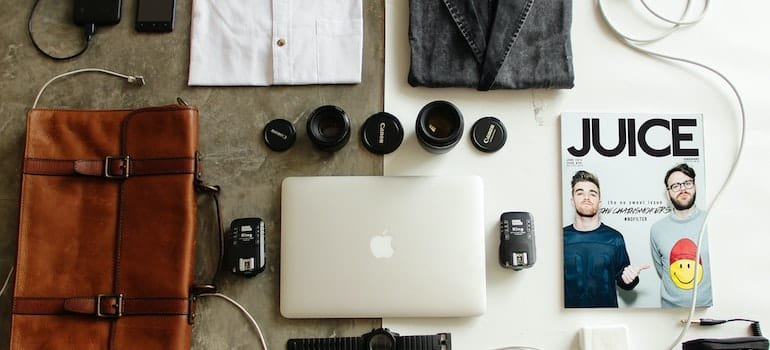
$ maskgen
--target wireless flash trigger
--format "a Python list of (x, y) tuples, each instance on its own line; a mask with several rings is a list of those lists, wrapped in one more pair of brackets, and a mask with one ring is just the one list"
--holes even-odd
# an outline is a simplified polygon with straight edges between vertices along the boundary
[(527, 212), (504, 212), (500, 218), (500, 233), (499, 262), (501, 266), (515, 270), (520, 270), (531, 267), (536, 261), (534, 226), (531, 214)]
[(234, 220), (231, 224), (229, 235), (229, 241), (227, 247), (227, 260), (228, 266), (232, 273), (247, 277), (252, 277), (263, 271), (265, 267), (265, 230), (264, 221), (259, 218), (242, 218)]

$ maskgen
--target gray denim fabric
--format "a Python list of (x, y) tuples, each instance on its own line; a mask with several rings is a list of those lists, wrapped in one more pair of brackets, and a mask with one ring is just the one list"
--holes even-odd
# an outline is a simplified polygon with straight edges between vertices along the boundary
[(554, 88), (564, 89), (573, 87), (574, 83), (570, 35), (572, 0), (410, 0), (410, 17), (409, 38), (411, 50), (411, 65), (408, 80), (411, 86), (444, 87), (474, 87), (480, 90), (501, 89)]

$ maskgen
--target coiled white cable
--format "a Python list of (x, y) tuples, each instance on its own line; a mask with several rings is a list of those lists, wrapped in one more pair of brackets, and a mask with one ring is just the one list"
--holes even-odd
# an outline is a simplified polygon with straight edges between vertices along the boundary
[(232, 304), (238, 308), (248, 319), (256, 331), (263, 349), (266, 350), (268, 349), (264, 336), (257, 322), (244, 307), (237, 302), (231, 298), (223, 294), (219, 293), (204, 293), (199, 295), (199, 297), (218, 297), (224, 299)]
[[(647, 55), (690, 64), (703, 68), (713, 73), (726, 82), (736, 97), (740, 111), (740, 124), (739, 145), (733, 162), (726, 178), (719, 188), (711, 203), (707, 205), (704, 214), (704, 221), (698, 233), (695, 261), (700, 261), (700, 250), (707, 223), (714, 205), (719, 200), (725, 189), (732, 179), (742, 154), (744, 146), (746, 119), (745, 109), (741, 95), (735, 86), (725, 75), (713, 68), (701, 63), (687, 59), (659, 53), (641, 47), (638, 45), (653, 43), (666, 37), (684, 27), (698, 24), (704, 17), (709, 7), (709, 0), (704, 0), (703, 9), (695, 19), (687, 21), (684, 20), (690, 8), (692, 1), (688, 0), (679, 20), (673, 20), (657, 13), (643, 0), (639, 0), (651, 15), (673, 26), (662, 34), (652, 39), (634, 39), (625, 34), (621, 33), (609, 19), (603, 6), (603, 0), (597, 0), (597, 4), (603, 19), (613, 33), (619, 38), (621, 42), (633, 49)], [(694, 318), (694, 314), (697, 302), (698, 283), (694, 283), (692, 291), (692, 298), (687, 319), (682, 330), (677, 338), (668, 349), (674, 350), (683, 340)], [(694, 268), (694, 281), (698, 281), (698, 269)]]
[(97, 68), (85, 68), (71, 71), (60, 74), (48, 80), (42, 87), (39, 91), (33, 103), (32, 108), (36, 108), (40, 98), (45, 89), (53, 82), (58, 79), (68, 76), (88, 72), (95, 72), (102, 73), (114, 76), (125, 79), (129, 83), (135, 84), (141, 86), (145, 86), (145, 81), (143, 77), (138, 75), (135, 76), (131, 75), (125, 75), (120, 73), (105, 69)]

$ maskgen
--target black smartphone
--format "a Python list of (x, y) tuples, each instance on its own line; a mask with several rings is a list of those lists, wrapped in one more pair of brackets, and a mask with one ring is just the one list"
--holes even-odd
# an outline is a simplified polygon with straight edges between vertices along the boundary
[(137, 6), (135, 26), (136, 31), (141, 32), (170, 32), (173, 30), (175, 7), (175, 0), (138, 0)]
[(75, 0), (74, 15), (74, 23), (78, 25), (97, 25), (101, 26), (108, 25), (113, 25), (119, 23), (121, 18), (121, 9), (122, 7), (121, 0)]

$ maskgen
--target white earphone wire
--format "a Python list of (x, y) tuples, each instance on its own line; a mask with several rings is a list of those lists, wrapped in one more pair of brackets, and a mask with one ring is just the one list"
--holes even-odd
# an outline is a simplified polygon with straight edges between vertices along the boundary
[[(704, 6), (702, 11), (696, 19), (689, 21), (683, 21), (690, 7), (690, 0), (687, 0), (687, 4), (679, 21), (670, 20), (653, 11), (644, 0), (640, 0), (646, 9), (654, 16), (673, 25), (664, 35), (651, 39), (634, 39), (620, 32), (614, 24), (610, 21), (602, 4), (602, 0), (596, 0), (602, 17), (612, 32), (626, 45), (633, 49), (650, 56), (691, 64), (707, 70), (715, 74), (727, 83), (737, 99), (740, 112), (740, 123), (739, 144), (732, 164), (725, 180), (721, 185), (713, 199), (704, 211), (704, 221), (698, 233), (695, 261), (700, 261), (701, 246), (707, 223), (714, 205), (721, 197), (727, 185), (731, 182), (743, 151), (745, 138), (746, 116), (743, 100), (737, 88), (725, 75), (713, 68), (701, 63), (687, 59), (659, 53), (638, 46), (639, 43), (651, 43), (662, 39), (684, 27), (696, 24), (704, 18), (709, 6), (709, 0), (704, 0)], [(682, 330), (676, 340), (671, 344), (670, 349), (675, 350), (684, 338), (694, 318), (694, 314), (697, 303), (698, 282), (693, 284), (692, 297), (687, 319)], [(694, 281), (698, 280), (698, 268), (694, 270)]]

